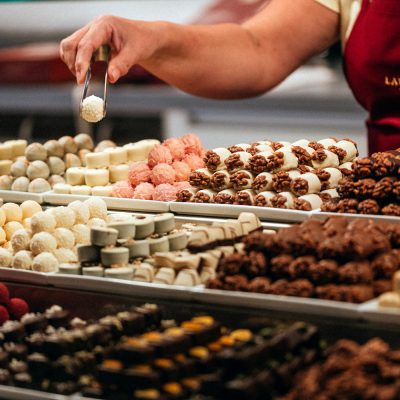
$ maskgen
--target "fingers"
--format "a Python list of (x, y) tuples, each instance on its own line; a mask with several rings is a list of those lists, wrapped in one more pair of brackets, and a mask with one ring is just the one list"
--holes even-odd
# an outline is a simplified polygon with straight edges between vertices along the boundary
[(121, 52), (117, 54), (112, 57), (109, 63), (108, 71), (108, 75), (110, 83), (114, 83), (118, 81), (119, 78), (127, 73), (133, 64), (133, 54), (125, 47)]
[(68, 37), (61, 41), (60, 48), (60, 57), (66, 64), (73, 74), (76, 75), (75, 66), (75, 61), (78, 44), (82, 38), (87, 32), (89, 30), (89, 26), (85, 26), (74, 33)]

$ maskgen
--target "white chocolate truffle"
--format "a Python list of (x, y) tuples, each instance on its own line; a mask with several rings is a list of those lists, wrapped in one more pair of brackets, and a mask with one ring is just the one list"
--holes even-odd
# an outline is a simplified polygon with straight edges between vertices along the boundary
[(47, 180), (46, 180), (42, 178), (39, 178), (35, 179), (29, 184), (28, 191), (32, 193), (41, 193), (46, 192), (51, 190), (51, 187)]
[(33, 161), (38, 160), (45, 161), (47, 158), (47, 151), (43, 145), (39, 143), (32, 143), (27, 147), (25, 151), (25, 155), (28, 161)]
[(85, 163), (88, 168), (107, 168), (110, 164), (110, 158), (109, 153), (105, 152), (94, 152), (90, 153), (85, 154)]
[(126, 148), (117, 147), (115, 148), (110, 148), (105, 150), (109, 155), (109, 159), (110, 165), (114, 165), (123, 164), (128, 162), (128, 154)]
[(57, 247), (57, 242), (53, 235), (47, 232), (39, 232), (41, 233), (36, 233), (32, 238), (30, 244), (30, 249), (33, 255), (36, 255), (41, 253), (42, 252), (53, 252)]
[(70, 249), (64, 248), (60, 248), (55, 250), (54, 251), (53, 253), (56, 258), (60, 264), (67, 263), (76, 263), (78, 262), (77, 255)]
[(85, 183), (85, 173), (86, 169), (82, 167), (71, 167), (73, 168), (68, 168), (66, 172), (66, 182), (71, 185), (75, 186), (76, 185), (84, 185)]
[(76, 154), (68, 153), (69, 154), (65, 154), (64, 158), (65, 166), (66, 169), (74, 167), (81, 167), (82, 165), (82, 163), (80, 159)]
[(20, 206), (14, 203), (5, 203), (5, 204), (1, 206), (1, 208), (5, 214), (6, 218), (6, 223), (12, 221), (16, 221), (21, 222), (23, 218), (23, 214), (21, 209)]
[(6, 234), (3, 228), (0, 228), (0, 245), (3, 245), (6, 241)]
[(109, 178), (111, 183), (115, 183), (119, 181), (121, 181), (128, 180), (129, 172), (129, 167), (126, 163), (121, 165), (111, 165), (109, 168)]
[(23, 229), (15, 231), (11, 238), (11, 244), (13, 249), (15, 253), (21, 250), (28, 250), (29, 248), (31, 238), (30, 235), (25, 229)]
[(52, 188), (57, 184), (65, 184), (65, 180), (62, 176), (58, 175), (51, 175), (48, 180), (48, 182)]
[(128, 160), (131, 162), (146, 161), (148, 156), (147, 147), (145, 143), (136, 142), (138, 143), (133, 143), (127, 144), (123, 146), (127, 151), (128, 156)]
[(88, 222), (87, 226), (90, 228), (97, 227), (105, 227), (107, 226), (106, 221), (100, 218), (91, 218)]
[(85, 199), (85, 203), (89, 208), (91, 218), (100, 218), (104, 220), (107, 218), (107, 206), (105, 202), (105, 201), (98, 197), (93, 197), (86, 200)]
[(109, 186), (96, 186), (91, 188), (91, 192), (92, 196), (111, 197), (112, 195), (113, 190), (111, 185)]
[(10, 175), (11, 171), (11, 167), (13, 163), (11, 160), (0, 160), (0, 175)]
[(16, 253), (13, 258), (12, 263), (12, 268), (17, 269), (30, 270), (32, 266), (33, 258), (32, 259), (32, 254), (30, 251), (22, 250)]
[(85, 224), (89, 221), (90, 217), (90, 213), (89, 208), (84, 202), (78, 200), (71, 202), (68, 206), (68, 208), (72, 210), (75, 214), (75, 223), (80, 224)]
[(49, 167), (48, 166), (45, 162), (38, 160), (31, 162), (26, 171), (28, 178), (32, 180), (37, 178), (41, 178), (46, 179), (49, 177), (50, 173)]
[(52, 156), (48, 159), (47, 163), (49, 170), (51, 174), (55, 174), (60, 175), (64, 173), (65, 171), (65, 165), (64, 161), (60, 158), (58, 157)]
[(17, 178), (16, 178), (11, 187), (11, 190), (14, 191), (24, 192), (28, 192), (30, 181), (27, 177), (22, 176)]
[(55, 230), (56, 226), (56, 221), (53, 215), (42, 211), (35, 214), (31, 217), (31, 229), (33, 233), (42, 232), (44, 232), (43, 231), (52, 233)]
[(76, 244), (90, 244), (90, 228), (86, 225), (82, 224), (78, 224), (73, 227), (72, 228), (71, 230), (75, 237), (75, 240)]
[(53, 234), (53, 235), (57, 242), (57, 246), (60, 248), (66, 248), (71, 249), (74, 247), (75, 243), (75, 236), (72, 232), (71, 230), (64, 228), (56, 228), (56, 229)]
[(64, 146), (56, 140), (48, 140), (44, 145), (44, 146), (47, 151), (48, 158), (53, 156), (61, 158), (64, 156)]
[(0, 267), (7, 268), (11, 267), (13, 255), (7, 250), (3, 248), (0, 248)]
[(69, 153), (76, 154), (78, 151), (78, 145), (75, 141), (71, 136), (64, 136), (60, 138), (59, 137), (58, 142), (63, 146), (65, 154)]
[(91, 194), (91, 190), (90, 186), (84, 185), (80, 185), (76, 186), (71, 186), (71, 194), (77, 195), (81, 195), (90, 196)]
[(54, 255), (48, 252), (43, 252), (35, 257), (33, 260), (32, 266), (32, 270), (39, 272), (57, 272), (59, 267), (59, 264), (57, 260)]
[(81, 114), (82, 118), (88, 122), (94, 123), (98, 122), (104, 118), (104, 113), (105, 105), (104, 100), (96, 96), (92, 95), (85, 98), (81, 104)]
[(11, 144), (3, 143), (1, 144), (0, 145), (0, 160), (9, 160), (13, 159), (13, 153)]
[(53, 189), (54, 193), (61, 194), (70, 194), (71, 192), (71, 185), (67, 184), (60, 183), (56, 183), (53, 187)]
[(20, 160), (16, 160), (11, 166), (10, 170), (10, 174), (15, 177), (27, 176), (26, 175), (28, 165), (28, 162)]
[(13, 182), (13, 177), (5, 175), (1, 176), (0, 177), (0, 190), (10, 190)]
[(100, 142), (99, 142), (94, 150), (96, 152), (101, 152), (108, 148), (113, 147), (117, 147), (116, 143), (110, 140), (104, 140)]
[(7, 241), (10, 241), (14, 233), (19, 230), (24, 228), (20, 222), (14, 221), (10, 221), (4, 226), (4, 230), (6, 234), (6, 237)]
[(80, 133), (74, 137), (74, 141), (78, 144), (78, 148), (79, 150), (84, 149), (91, 150), (94, 148), (94, 144), (92, 139), (91, 136), (85, 133)]
[(6, 214), (4, 210), (0, 208), (0, 226), (4, 226), (4, 225), (6, 222), (6, 218), (7, 218)]
[(60, 227), (71, 228), (75, 223), (75, 212), (71, 209), (67, 207), (61, 206), (51, 209), (52, 213), (56, 221), (56, 227)]
[(23, 202), (20, 206), (20, 207), (22, 211), (22, 218), (24, 219), (32, 217), (35, 214), (42, 211), (42, 208), (40, 204), (35, 201), (31, 200), (28, 200)]
[(110, 183), (109, 182), (109, 173), (108, 169), (87, 169), (85, 172), (85, 184), (91, 187), (98, 186), (105, 186)]

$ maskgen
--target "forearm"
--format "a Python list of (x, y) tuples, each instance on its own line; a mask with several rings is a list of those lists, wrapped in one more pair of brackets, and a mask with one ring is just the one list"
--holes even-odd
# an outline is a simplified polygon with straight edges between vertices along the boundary
[(263, 92), (279, 83), (281, 77), (271, 74), (267, 81), (265, 71), (268, 58), (262, 54), (262, 50), (250, 31), (239, 25), (233, 24), (225, 24), (210, 26), (196, 26), (180, 25), (162, 22), (155, 26), (155, 34), (160, 36), (159, 47), (151, 58), (139, 64), (170, 84), (182, 90), (196, 95), (213, 98), (240, 98), (253, 96)]

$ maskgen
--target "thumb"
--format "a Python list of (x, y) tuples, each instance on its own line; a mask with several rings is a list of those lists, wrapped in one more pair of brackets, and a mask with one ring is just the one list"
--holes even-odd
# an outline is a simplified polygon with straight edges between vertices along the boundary
[(120, 77), (126, 75), (131, 67), (134, 63), (132, 55), (126, 50), (123, 50), (117, 54), (113, 56), (109, 62), (108, 70), (108, 74), (110, 83), (116, 83)]

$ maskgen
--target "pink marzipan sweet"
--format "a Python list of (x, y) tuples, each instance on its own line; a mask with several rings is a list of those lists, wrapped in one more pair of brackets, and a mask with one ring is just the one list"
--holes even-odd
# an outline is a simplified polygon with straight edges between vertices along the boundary
[(112, 191), (113, 197), (122, 198), (132, 198), (134, 193), (134, 190), (131, 185), (128, 181), (119, 181), (113, 185)]
[(160, 145), (158, 145), (153, 148), (149, 154), (148, 159), (148, 164), (150, 168), (153, 168), (157, 165), (163, 163), (168, 164), (172, 164), (173, 158), (171, 152), (168, 147)]
[(200, 168), (204, 168), (205, 165), (203, 159), (199, 156), (195, 154), (189, 154), (184, 157), (183, 161), (188, 164), (191, 170), (193, 171)]
[(158, 201), (174, 201), (176, 200), (176, 196), (178, 191), (177, 188), (170, 184), (161, 184), (156, 187), (154, 192), (153, 195), (153, 200)]
[(133, 198), (136, 199), (147, 200), (151, 200), (153, 196), (154, 190), (155, 192), (155, 187), (150, 183), (145, 182), (140, 184), (135, 188)]
[(188, 164), (182, 161), (175, 161), (172, 165), (175, 171), (176, 177), (175, 175), (175, 180), (179, 182), (182, 181), (187, 181), (191, 172), (191, 169)]
[(144, 182), (148, 182), (150, 181), (151, 171), (149, 167), (146, 162), (140, 161), (139, 162), (135, 162), (130, 165), (129, 173), (128, 177), (129, 181), (132, 186), (136, 186)]
[(180, 139), (175, 138), (171, 138), (169, 139), (168, 139), (163, 142), (163, 146), (168, 148), (169, 149), (174, 160), (177, 161), (182, 160), (182, 159), (185, 155), (185, 146), (181, 141)]
[(163, 163), (156, 165), (153, 169), (151, 173), (151, 182), (155, 185), (165, 184), (166, 183), (173, 184), (175, 180), (175, 172), (171, 165), (165, 164), (166, 163)]
[(195, 155), (201, 156), (203, 152), (203, 147), (201, 142), (198, 136), (194, 134), (188, 134), (183, 136), (180, 140), (181, 140), (185, 147), (185, 152), (188, 154), (197, 154)]

